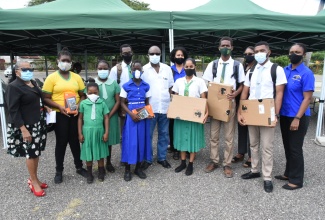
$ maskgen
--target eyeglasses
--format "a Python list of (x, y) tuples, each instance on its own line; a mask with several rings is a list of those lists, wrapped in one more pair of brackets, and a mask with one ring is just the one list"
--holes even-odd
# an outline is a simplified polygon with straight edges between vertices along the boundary
[(34, 68), (19, 68), (23, 71), (28, 71), (33, 72), (34, 70)]
[(247, 53), (245, 54), (244, 52), (244, 55), (248, 55), (251, 56), (255, 54), (253, 53)]
[(158, 53), (149, 53), (150, 56), (157, 55), (155, 56), (160, 56), (162, 54)]

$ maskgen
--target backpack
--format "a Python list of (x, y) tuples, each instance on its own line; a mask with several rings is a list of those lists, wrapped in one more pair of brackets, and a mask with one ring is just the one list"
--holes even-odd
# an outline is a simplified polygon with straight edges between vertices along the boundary
[[(274, 63), (273, 62), (271, 69), (271, 71), (270, 72), (273, 83), (273, 95), (274, 99), (276, 95), (276, 80), (277, 76), (276, 74), (276, 70), (278, 66), (278, 64)], [(249, 76), (249, 81), (251, 81), (251, 78), (254, 71), (256, 65), (255, 65), (250, 69)]]
[(122, 71), (122, 67), (121, 63), (117, 63), (119, 64), (116, 64), (117, 70), (117, 83), (120, 84), (120, 82)]

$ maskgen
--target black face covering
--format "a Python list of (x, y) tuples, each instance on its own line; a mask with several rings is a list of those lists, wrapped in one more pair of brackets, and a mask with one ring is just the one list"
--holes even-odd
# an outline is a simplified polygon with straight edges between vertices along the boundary
[(179, 64), (183, 64), (185, 60), (184, 58), (175, 58), (174, 61), (175, 59), (175, 63)]
[(196, 73), (195, 69), (185, 69), (185, 72), (187, 76), (191, 76), (196, 75)]
[(293, 53), (294, 54), (290, 54), (289, 57), (291, 63), (294, 64), (298, 64), (303, 58), (303, 56), (302, 55), (298, 55)]
[(246, 63), (250, 63), (254, 61), (255, 59), (256, 58), (252, 55), (245, 55), (245, 61)]
[(134, 55), (122, 55), (122, 57), (125, 63), (130, 63), (132, 59), (132, 56)]

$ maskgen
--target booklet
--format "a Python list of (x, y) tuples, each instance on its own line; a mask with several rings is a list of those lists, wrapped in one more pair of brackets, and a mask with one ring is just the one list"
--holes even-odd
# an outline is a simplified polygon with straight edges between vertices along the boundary
[(151, 105), (148, 105), (140, 108), (134, 109), (133, 108), (132, 112), (138, 115), (141, 120), (151, 117), (154, 117), (154, 113), (153, 113)]

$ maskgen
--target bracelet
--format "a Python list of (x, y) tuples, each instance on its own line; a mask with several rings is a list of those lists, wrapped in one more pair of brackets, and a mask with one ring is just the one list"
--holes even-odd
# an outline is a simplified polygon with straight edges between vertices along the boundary
[(300, 117), (296, 117), (298, 116), (294, 117), (294, 119), (300, 120)]

